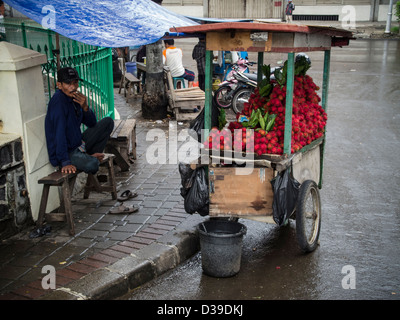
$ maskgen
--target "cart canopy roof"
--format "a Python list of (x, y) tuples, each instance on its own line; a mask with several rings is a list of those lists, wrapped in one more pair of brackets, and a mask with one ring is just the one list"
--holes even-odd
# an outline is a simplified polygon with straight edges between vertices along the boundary
[(281, 23), (275, 23), (256, 21), (251, 22), (226, 22), (180, 27), (169, 30), (179, 33), (190, 34), (206, 34), (206, 49), (211, 50), (250, 51), (257, 52), (293, 52), (329, 50), (333, 46), (344, 46), (349, 45), (349, 40), (353, 38), (352, 32), (343, 29), (321, 26), (316, 26)]
[(197, 22), (172, 12), (149, 0), (23, 0), (4, 0), (4, 2), (43, 26), (71, 39), (92, 45), (108, 47), (114, 47), (137, 46), (156, 42), (171, 28), (184, 26), (197, 25)]
[(236, 30), (264, 31), (289, 33), (302, 33), (313, 34), (317, 33), (332, 36), (351, 37), (353, 32), (343, 29), (323, 26), (291, 24), (285, 23), (268, 22), (241, 20), (243, 21), (231, 21), (225, 20), (218, 23), (197, 25), (175, 28), (176, 31), (189, 33), (194, 32), (201, 32), (222, 31), (235, 29)]

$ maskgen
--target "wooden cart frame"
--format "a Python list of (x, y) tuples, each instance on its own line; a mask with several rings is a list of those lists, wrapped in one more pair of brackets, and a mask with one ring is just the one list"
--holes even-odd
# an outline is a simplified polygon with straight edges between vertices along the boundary
[[(322, 107), (327, 112), (329, 80), (331, 48), (337, 46), (347, 46), (353, 34), (349, 31), (336, 28), (279, 23), (233, 22), (228, 22), (176, 28), (170, 31), (186, 34), (197, 34), (206, 38), (205, 114), (205, 130), (211, 129), (212, 81), (212, 50), (258, 52), (258, 82), (261, 81), (264, 52), (279, 52), (288, 54), (285, 122), (283, 155), (278, 157), (265, 156), (260, 165), (255, 161), (255, 167), (251, 175), (237, 175), (237, 168), (209, 166), (210, 217), (229, 216), (249, 219), (271, 223), (275, 223), (272, 214), (273, 190), (270, 182), (278, 171), (282, 171), (289, 167), (293, 169), (293, 175), (301, 184), (295, 215), (296, 223), (296, 233), (300, 247), (306, 252), (312, 251), (317, 247), (321, 220), (321, 207), (318, 189), (322, 188), (323, 161), (325, 142), (325, 135), (291, 155), (291, 141), (295, 54), (300, 52), (319, 51), (324, 51), (323, 77), (321, 103)], [(307, 219), (312, 219), (312, 226), (309, 234), (306, 228)], [(311, 198), (311, 209), (307, 208), (308, 198)]]

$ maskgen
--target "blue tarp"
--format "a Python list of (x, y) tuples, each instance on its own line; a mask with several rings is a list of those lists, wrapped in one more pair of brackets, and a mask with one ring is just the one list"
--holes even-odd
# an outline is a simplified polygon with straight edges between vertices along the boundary
[(196, 25), (199, 24), (181, 15), (172, 12), (149, 0), (23, 0), (3, 0), (9, 5), (28, 17), (46, 27), (68, 38), (92, 45), (108, 47), (116, 47), (137, 46), (155, 42), (161, 38), (173, 27)]

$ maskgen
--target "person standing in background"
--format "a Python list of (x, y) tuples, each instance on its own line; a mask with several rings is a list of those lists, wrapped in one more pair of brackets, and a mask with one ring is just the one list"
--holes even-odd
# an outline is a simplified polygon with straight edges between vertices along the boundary
[(291, 23), (293, 22), (292, 17), (293, 12), (295, 9), (295, 7), (293, 3), (292, 4), (292, 0), (288, 0), (288, 5), (287, 3), (285, 14), (286, 12), (286, 21), (287, 23)]
[(205, 91), (205, 55), (206, 51), (205, 40), (204, 38), (200, 38), (198, 44), (193, 48), (192, 57), (197, 63), (198, 74), (199, 88), (204, 91)]

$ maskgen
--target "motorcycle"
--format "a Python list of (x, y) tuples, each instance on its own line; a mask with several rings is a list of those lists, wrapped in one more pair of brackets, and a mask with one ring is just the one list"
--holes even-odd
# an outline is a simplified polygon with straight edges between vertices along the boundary
[(239, 85), (235, 91), (232, 98), (231, 104), (233, 111), (237, 114), (242, 112), (244, 105), (249, 99), (254, 90), (258, 86), (257, 79), (257, 74), (251, 73), (246, 74), (238, 72), (234, 74), (235, 79), (238, 81)]
[[(245, 60), (239, 61), (234, 65), (233, 65), (231, 73), (227, 76), (227, 80), (221, 83), (219, 87), (214, 94), (214, 101), (218, 107), (226, 109), (231, 107), (236, 114), (242, 112), (244, 105), (249, 99), (252, 93), (257, 86), (257, 73), (248, 73), (248, 67), (254, 64)], [(275, 80), (274, 73), (275, 70), (281, 70), (282, 66), (279, 66), (271, 69), (271, 80)]]
[[(236, 92), (237, 93), (241, 90), (248, 88), (251, 88), (251, 92), (257, 85), (257, 75), (255, 74), (248, 73), (248, 68), (254, 64), (244, 59), (239, 59), (232, 67), (231, 71), (228, 74), (225, 81), (220, 84), (218, 89), (214, 93), (214, 101), (218, 107), (226, 109), (231, 107), (234, 108), (233, 103)], [(235, 99), (235, 108), (239, 106), (239, 102), (243, 99)], [(241, 112), (238, 109), (233, 109), (235, 113)], [(242, 91), (240, 98), (244, 93)]]
[[(256, 73), (246, 73), (249, 66), (254, 64), (243, 59), (240, 59), (232, 68), (230, 75), (228, 75), (227, 80), (221, 83), (219, 88), (214, 92), (214, 101), (219, 108), (228, 108), (232, 107), (233, 111), (237, 114), (242, 112), (244, 105), (249, 99), (254, 90), (258, 85)], [(304, 53), (299, 53), (296, 57), (296, 62), (300, 59), (305, 59), (311, 66), (311, 59)], [(275, 80), (274, 72), (278, 70), (282, 72), (283, 66), (278, 66), (271, 69), (271, 74), (270, 79)]]

